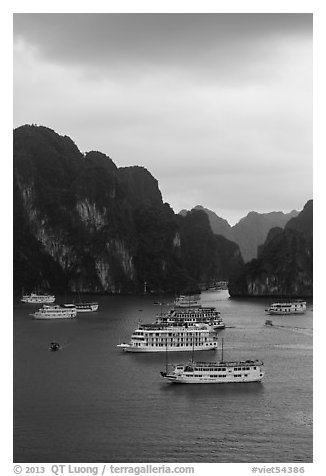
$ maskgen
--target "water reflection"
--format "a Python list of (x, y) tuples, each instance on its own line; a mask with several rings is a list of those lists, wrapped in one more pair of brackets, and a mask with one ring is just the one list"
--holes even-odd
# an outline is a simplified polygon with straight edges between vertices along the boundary
[(263, 383), (253, 382), (249, 382), (241, 384), (237, 383), (217, 384), (172, 384), (163, 381), (159, 389), (163, 392), (168, 392), (172, 393), (174, 397), (182, 396), (186, 396), (190, 398), (197, 398), (205, 395), (205, 398), (212, 396), (228, 396), (235, 395), (239, 396), (248, 395), (258, 395), (265, 392)]

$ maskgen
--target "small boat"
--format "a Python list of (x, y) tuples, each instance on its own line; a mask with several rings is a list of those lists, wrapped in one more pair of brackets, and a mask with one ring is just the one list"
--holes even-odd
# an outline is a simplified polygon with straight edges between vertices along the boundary
[(273, 324), (272, 320), (266, 319), (265, 324), (267, 326), (273, 326)]
[(265, 310), (265, 312), (271, 315), (279, 315), (298, 314), (302, 314), (306, 313), (306, 303), (305, 301), (297, 300), (299, 301), (287, 302), (279, 302), (271, 304), (269, 308)]
[(192, 358), (188, 364), (177, 364), (173, 365), (173, 370), (169, 372), (167, 361), (166, 364), (166, 371), (160, 372), (161, 376), (166, 380), (171, 383), (198, 384), (211, 384), (234, 383), (260, 382), (265, 374), (262, 370), (263, 362), (259, 360), (223, 361), (223, 345), (222, 343), (222, 360), (218, 362), (195, 362)]
[(43, 307), (39, 309), (35, 313), (31, 314), (34, 319), (44, 320), (67, 319), (71, 319), (76, 317), (77, 313), (76, 307), (72, 304), (67, 304), (63, 305), (43, 305)]
[(57, 351), (61, 349), (61, 347), (59, 343), (57, 342), (51, 342), (49, 348), (49, 350), (53, 351)]
[(29, 294), (22, 295), (21, 302), (25, 303), (36, 304), (41, 304), (46, 303), (50, 304), (54, 302), (55, 301), (55, 297), (54, 295), (44, 294), (40, 294), (33, 293)]

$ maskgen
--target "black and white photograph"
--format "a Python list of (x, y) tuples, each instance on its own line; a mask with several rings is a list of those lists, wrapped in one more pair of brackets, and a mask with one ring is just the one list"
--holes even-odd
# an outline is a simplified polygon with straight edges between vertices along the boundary
[(251, 463), (242, 475), (285, 467), (299, 475), (314, 461), (313, 444), (313, 12), (154, 11), (139, 11), (65, 12), (41, 10), (13, 12), (13, 148), (12, 171), (13, 211), (13, 463), (22, 470), (33, 464), (35, 473), (48, 463), (53, 474), (83, 473), (108, 475), (126, 468), (138, 468), (139, 473), (171, 472), (193, 474), (197, 464), (208, 464), (218, 472), (218, 464)]

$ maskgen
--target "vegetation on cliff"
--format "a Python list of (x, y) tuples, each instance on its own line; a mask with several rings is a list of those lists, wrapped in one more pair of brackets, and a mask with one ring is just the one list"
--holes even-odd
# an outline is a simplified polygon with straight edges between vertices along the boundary
[[(287, 222), (299, 213), (294, 210), (289, 213), (277, 212), (262, 213), (250, 212), (237, 223), (232, 228), (226, 220), (218, 216), (212, 211), (201, 206), (195, 206), (194, 210), (202, 210), (207, 214), (212, 231), (216, 234), (224, 236), (225, 238), (238, 244), (244, 261), (247, 262), (257, 257), (258, 249), (265, 241), (270, 230), (275, 227), (284, 228)], [(183, 217), (188, 211), (183, 210), (179, 212)]]
[(257, 259), (252, 260), (241, 267), (238, 272), (231, 275), (229, 282), (229, 291), (231, 296), (267, 296), (271, 295), (278, 296), (307, 297), (313, 295), (313, 201), (309, 200), (299, 215), (288, 222), (283, 230), (279, 228), (272, 229), (268, 235), (264, 245), (259, 248), (259, 254)]
[(144, 167), (131, 167), (117, 168), (113, 161), (103, 153), (94, 151), (82, 154), (71, 139), (42, 126), (22, 126), (14, 131), (14, 287), (15, 291), (38, 289), (59, 291), (125, 293), (142, 291), (146, 280), (148, 290), (164, 292), (179, 292), (195, 287), (199, 280), (227, 279), (231, 271), (242, 262), (238, 247), (222, 237), (213, 236), (206, 215), (202, 213), (192, 214), (182, 217), (176, 215), (167, 203), (163, 203), (157, 180)]

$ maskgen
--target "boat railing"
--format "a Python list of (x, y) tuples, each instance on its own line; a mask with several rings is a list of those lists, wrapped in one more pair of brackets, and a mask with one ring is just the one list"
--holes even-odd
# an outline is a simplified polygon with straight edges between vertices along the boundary
[(202, 367), (227, 367), (248, 366), (254, 366), (263, 365), (263, 362), (259, 360), (251, 361), (253, 360), (248, 360), (246, 361), (230, 361), (224, 362), (226, 361), (214, 362), (191, 362), (190, 364), (191, 366)]

